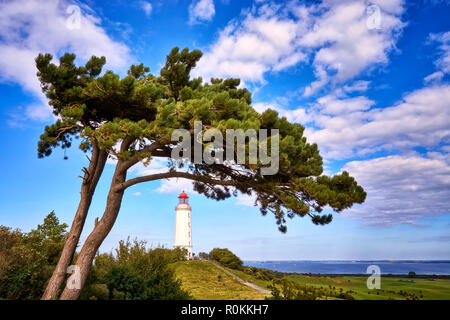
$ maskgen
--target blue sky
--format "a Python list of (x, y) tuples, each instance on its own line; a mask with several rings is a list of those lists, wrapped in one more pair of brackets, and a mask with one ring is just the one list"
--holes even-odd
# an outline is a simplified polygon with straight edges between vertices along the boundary
[[(193, 72), (207, 80), (211, 77), (239, 77), (253, 93), (253, 105), (259, 112), (272, 107), (291, 121), (305, 124), (307, 140), (319, 144), (327, 175), (348, 170), (368, 192), (367, 202), (335, 215), (333, 222), (325, 226), (314, 226), (309, 219), (296, 218), (288, 221), (288, 233), (282, 234), (278, 231), (273, 217), (260, 215), (251, 198), (238, 197), (219, 202), (195, 194), (189, 182), (181, 180), (159, 181), (137, 185), (127, 190), (117, 222), (100, 250), (108, 251), (127, 235), (148, 241), (149, 245), (172, 245), (176, 197), (183, 188), (189, 193), (191, 203), (194, 252), (208, 251), (215, 247), (227, 247), (245, 260), (416, 259), (450, 259), (450, 26), (448, 1), (354, 0), (342, 1), (239, 1), (230, 0), (98, 1), (14, 0), (0, 3), (0, 118), (2, 182), (0, 186), (0, 224), (30, 231), (53, 209), (59, 218), (70, 225), (79, 200), (80, 170), (87, 162), (84, 154), (75, 147), (67, 150), (68, 160), (63, 160), (64, 154), (60, 149), (46, 159), (37, 159), (37, 142), (45, 125), (53, 121), (45, 98), (40, 91), (33, 59), (40, 52), (49, 52), (57, 57), (67, 51), (75, 52), (81, 64), (93, 54), (107, 56), (107, 68), (124, 75), (129, 64), (142, 62), (157, 74), (171, 48), (175, 46), (201, 49), (205, 54)], [(108, 164), (98, 187), (81, 240), (92, 230), (94, 220), (102, 214), (114, 165)], [(154, 161), (149, 167), (138, 165), (129, 176), (162, 169), (164, 162)], [(75, 11), (71, 5), (80, 8), (80, 25), (70, 25)]]

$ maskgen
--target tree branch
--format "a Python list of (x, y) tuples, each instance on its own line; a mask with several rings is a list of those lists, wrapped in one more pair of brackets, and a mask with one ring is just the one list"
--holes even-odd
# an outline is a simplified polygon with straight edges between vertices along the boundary
[(136, 164), (140, 161), (139, 155), (143, 153), (148, 152), (152, 153), (152, 155), (154, 155), (159, 154), (156, 156), (169, 156), (171, 155), (164, 151), (160, 152), (156, 149), (164, 149), (166, 143), (170, 142), (171, 141), (165, 142), (167, 141), (156, 141), (151, 144), (146, 146), (142, 149), (141, 150), (137, 150), (135, 154), (133, 155), (128, 159), (124, 161), (123, 161), (121, 165), (123, 170), (127, 170), (131, 167)]
[(238, 184), (243, 182), (239, 182), (227, 180), (220, 180), (201, 175), (197, 175), (186, 172), (164, 172), (166, 173), (161, 173), (144, 176), (131, 179), (125, 182), (120, 184), (115, 187), (115, 192), (119, 191), (124, 190), (129, 187), (139, 183), (157, 180), (171, 178), (183, 178), (195, 181), (200, 182), (218, 185), (229, 186), (235, 186)]
[(60, 136), (71, 129), (79, 127), (80, 128), (82, 128), (78, 125), (76, 124), (71, 126), (60, 128), (58, 133), (56, 137), (57, 141), (60, 137)]
[(96, 162), (95, 170), (94, 171), (91, 178), (92, 182), (90, 186), (90, 192), (94, 192), (96, 186), (105, 166), (108, 157), (108, 153), (104, 150), (103, 149), (99, 149), (98, 154), (99, 152)]
[(89, 184), (96, 167), (100, 151), (97, 145), (93, 143), (92, 146), (92, 155), (90, 160), (89, 158), (89, 167), (88, 169), (84, 168), (82, 170), (84, 173), (83, 180), (83, 184), (85, 185)]
[(136, 139), (134, 136), (131, 136), (127, 135), (123, 140), (120, 147), (120, 152), (127, 151), (130, 146)]

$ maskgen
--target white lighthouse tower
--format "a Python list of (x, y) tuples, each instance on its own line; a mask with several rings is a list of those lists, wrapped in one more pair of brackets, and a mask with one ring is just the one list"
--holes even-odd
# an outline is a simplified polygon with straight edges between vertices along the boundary
[(192, 249), (191, 223), (191, 208), (188, 201), (189, 197), (184, 191), (178, 196), (179, 202), (175, 210), (176, 212), (175, 225), (174, 248), (178, 247), (187, 249), (187, 259), (190, 260), (193, 258)]

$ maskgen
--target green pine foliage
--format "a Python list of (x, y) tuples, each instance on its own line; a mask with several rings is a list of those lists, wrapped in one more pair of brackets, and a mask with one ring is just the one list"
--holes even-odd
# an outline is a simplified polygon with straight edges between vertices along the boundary
[[(170, 139), (171, 133), (176, 129), (193, 130), (195, 121), (203, 121), (203, 132), (210, 128), (218, 128), (225, 137), (225, 129), (269, 129), (269, 137), (258, 142), (270, 146), (271, 139), (279, 139), (279, 172), (273, 175), (261, 175), (261, 168), (265, 166), (261, 163), (251, 164), (247, 156), (245, 163), (240, 165), (195, 163), (190, 159), (183, 163), (169, 162), (168, 171), (183, 167), (195, 176), (211, 178), (215, 181), (233, 181), (232, 185), (222, 186), (215, 182), (195, 181), (194, 186), (196, 191), (210, 198), (222, 200), (239, 193), (256, 196), (255, 205), (259, 206), (262, 214), (273, 213), (280, 231), (286, 232), (286, 218), (309, 216), (315, 224), (322, 225), (331, 222), (332, 214), (322, 214), (322, 210), (327, 207), (339, 212), (365, 200), (366, 193), (346, 171), (331, 177), (323, 176), (323, 163), (317, 144), (307, 142), (302, 124), (291, 123), (284, 117), (280, 117), (276, 111), (269, 109), (260, 114), (251, 105), (251, 94), (247, 89), (240, 87), (240, 79), (223, 79), (213, 78), (207, 83), (201, 78), (191, 78), (190, 73), (203, 54), (198, 50), (180, 49), (176, 47), (171, 50), (158, 76), (151, 74), (149, 68), (142, 65), (132, 65), (126, 76), (122, 78), (110, 70), (103, 72), (106, 57), (93, 57), (83, 66), (74, 65), (75, 55), (67, 53), (60, 58), (58, 66), (51, 62), (52, 56), (48, 54), (41, 54), (36, 58), (37, 74), (42, 87), (57, 118), (54, 124), (47, 126), (38, 143), (38, 157), (49, 156), (55, 147), (69, 148), (75, 138), (81, 139), (79, 147), (88, 153), (94, 144), (108, 153), (109, 157), (124, 161), (137, 159), (147, 164), (155, 157), (170, 157), (170, 152), (174, 146)], [(149, 153), (145, 147), (151, 142), (161, 146), (158, 152)], [(118, 150), (115, 146), (121, 141), (129, 141), (125, 148)], [(224, 142), (224, 149), (232, 146), (236, 149), (234, 142)], [(270, 135), (270, 129), (279, 129), (279, 135)], [(246, 149), (250, 142), (246, 141)]]

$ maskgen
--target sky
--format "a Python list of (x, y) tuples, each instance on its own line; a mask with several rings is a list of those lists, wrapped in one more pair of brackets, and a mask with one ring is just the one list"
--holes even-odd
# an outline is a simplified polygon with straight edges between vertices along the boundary
[[(104, 253), (117, 246), (118, 241), (129, 237), (147, 241), (149, 246), (173, 246), (176, 198), (183, 188), (189, 195), (192, 208), (193, 252), (209, 251), (215, 247), (228, 248), (244, 260), (319, 260), (450, 259), (450, 18), (450, 2), (434, 0), (407, 1), (395, 0), (290, 1), (204, 0), (114, 0), (106, 1), (8, 0), (0, 2), (0, 164), (3, 169), (0, 187), (0, 224), (26, 231), (36, 227), (52, 209), (60, 220), (70, 225), (79, 200), (81, 167), (88, 165), (85, 156), (75, 145), (65, 152), (58, 150), (45, 159), (37, 159), (37, 141), (45, 126), (55, 120), (39, 86), (33, 59), (40, 53), (51, 53), (56, 58), (67, 52), (76, 53), (78, 64), (87, 61), (91, 55), (106, 56), (106, 68), (124, 75), (131, 64), (145, 63), (157, 75), (172, 47), (199, 49), (204, 53), (193, 73), (207, 81), (212, 77), (238, 77), (252, 93), (253, 107), (260, 112), (272, 107), (290, 121), (304, 124), (307, 141), (317, 143), (324, 161), (324, 173), (330, 175), (347, 170), (368, 193), (366, 202), (334, 215), (333, 223), (317, 227), (309, 219), (297, 217), (287, 222), (287, 234), (279, 233), (273, 215), (262, 216), (250, 197), (239, 196), (218, 202), (195, 193), (190, 182), (180, 179), (157, 181), (136, 185), (126, 191), (120, 213), (113, 229), (100, 248)], [(110, 160), (99, 183), (82, 236), (82, 242), (93, 228), (95, 218), (102, 215), (114, 166)], [(155, 160), (147, 168), (140, 164), (131, 169), (130, 177), (161, 170), (165, 162)]]

